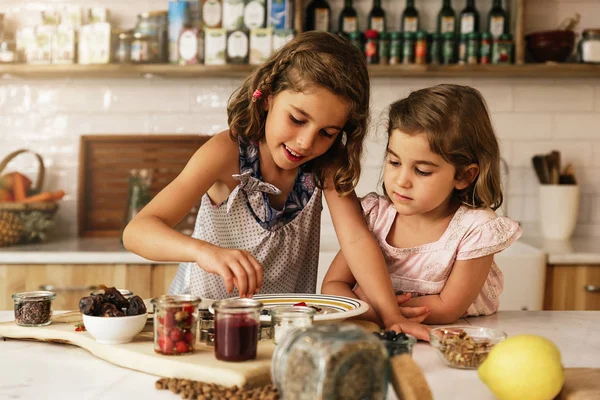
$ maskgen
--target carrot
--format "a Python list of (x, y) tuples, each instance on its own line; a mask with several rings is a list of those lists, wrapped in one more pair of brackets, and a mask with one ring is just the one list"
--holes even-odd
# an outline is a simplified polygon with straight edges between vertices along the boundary
[(27, 203), (42, 202), (58, 200), (62, 199), (66, 193), (62, 190), (54, 192), (44, 192), (28, 197), (20, 202)]

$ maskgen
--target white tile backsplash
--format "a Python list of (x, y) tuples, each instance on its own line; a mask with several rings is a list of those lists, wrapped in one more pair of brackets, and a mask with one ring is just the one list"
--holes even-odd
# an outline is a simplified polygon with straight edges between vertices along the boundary
[[(28, 148), (43, 155), (47, 168), (45, 187), (49, 189), (63, 188), (67, 193), (58, 215), (59, 234), (75, 235), (78, 179), (79, 136), (85, 134), (214, 134), (227, 128), (226, 104), (231, 94), (243, 80), (238, 78), (164, 79), (157, 77), (140, 79), (66, 79), (44, 80), (0, 79), (0, 157), (18, 148)], [(502, 154), (511, 168), (506, 196), (508, 215), (528, 226), (535, 226), (537, 220), (537, 180), (531, 166), (531, 158), (534, 154), (557, 149), (562, 152), (563, 164), (573, 162), (582, 188), (581, 210), (576, 235), (600, 236), (600, 77), (596, 79), (530, 79), (456, 78), (377, 78), (372, 80), (372, 127), (364, 154), (363, 173), (357, 191), (360, 196), (378, 189), (385, 144), (384, 126), (385, 118), (381, 113), (392, 102), (407, 95), (413, 90), (443, 82), (471, 85), (479, 89), (486, 98), (500, 142)], [(580, 28), (593, 27), (600, 12), (600, 0), (527, 0), (526, 31), (555, 28), (564, 18), (579, 12), (583, 15)], [(0, 10), (21, 10), (47, 4), (62, 4), (101, 5), (110, 8), (114, 24), (127, 29), (134, 26), (137, 13), (149, 10), (166, 9), (167, 0), (131, 0), (126, 2), (113, 0), (61, 0), (42, 2), (0, 0)], [(418, 5), (423, 21), (423, 28), (431, 30), (441, 0), (420, 0)], [(384, 0), (390, 30), (397, 30), (404, 1)], [(12, 162), (8, 170), (20, 169), (35, 178), (37, 169), (33, 157), (23, 156)], [(329, 215), (326, 210), (323, 214), (323, 241), (335, 241)], [(354, 2), (360, 15), (367, 15), (372, 1)], [(477, 0), (477, 6), (482, 16), (486, 15), (492, 0)], [(332, 0), (332, 16), (336, 19), (343, 2), (339, 0)], [(464, 8), (465, 0), (454, 0), (453, 5), (457, 12)], [(363, 29), (367, 19), (362, 18), (359, 25)], [(8, 18), (7, 25), (14, 23), (14, 18)]]

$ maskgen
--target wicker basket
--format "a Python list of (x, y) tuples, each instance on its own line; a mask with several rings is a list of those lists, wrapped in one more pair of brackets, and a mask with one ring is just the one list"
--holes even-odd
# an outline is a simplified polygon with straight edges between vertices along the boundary
[[(29, 243), (38, 241), (45, 240), (47, 231), (53, 226), (53, 218), (58, 208), (58, 202), (54, 201), (27, 203), (11, 202), (0, 202), (0, 247), (15, 244)], [(0, 177), (10, 161), (22, 154), (27, 153), (33, 154), (37, 159), (39, 164), (38, 171), (37, 180), (32, 187), (37, 192), (41, 191), (44, 181), (45, 169), (42, 157), (36, 153), (25, 149), (21, 149), (13, 152), (6, 156), (0, 163)]]

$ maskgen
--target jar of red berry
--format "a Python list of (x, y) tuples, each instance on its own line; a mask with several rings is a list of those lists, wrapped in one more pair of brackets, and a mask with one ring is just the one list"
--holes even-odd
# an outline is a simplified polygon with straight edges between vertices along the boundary
[(218, 360), (227, 361), (243, 361), (256, 359), (260, 321), (260, 313), (263, 305), (259, 300), (241, 298), (221, 300), (213, 303), (213, 307), (215, 314), (214, 324), (215, 342), (215, 355)]
[(154, 348), (156, 353), (167, 355), (176, 355), (189, 354), (193, 353), (196, 341), (196, 331), (198, 315), (198, 306), (201, 302), (201, 298), (189, 295), (164, 295), (151, 300), (154, 307)]

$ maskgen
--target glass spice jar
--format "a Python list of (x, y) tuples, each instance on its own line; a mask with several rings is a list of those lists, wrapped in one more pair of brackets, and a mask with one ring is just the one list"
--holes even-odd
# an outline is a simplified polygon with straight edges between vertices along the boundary
[(401, 63), (402, 55), (402, 43), (401, 32), (390, 32), (390, 54), (389, 65), (396, 65)]
[(582, 38), (578, 45), (578, 57), (580, 62), (585, 63), (596, 64), (600, 63), (600, 29), (586, 29), (582, 31)]
[(389, 65), (390, 53), (390, 43), (389, 34), (386, 32), (380, 32), (379, 49), (379, 65)]
[(362, 33), (358, 31), (354, 31), (349, 33), (349, 38), (352, 44), (357, 48), (364, 54), (364, 52), (362, 40)]
[(163, 295), (151, 300), (154, 308), (154, 349), (156, 353), (167, 355), (180, 355), (193, 353), (196, 341), (196, 334), (198, 314), (198, 306), (201, 302), (201, 298), (189, 295)]
[(253, 299), (239, 298), (241, 299), (229, 299), (216, 301), (213, 305), (214, 312), (215, 348), (215, 355), (218, 360), (227, 361), (243, 361), (255, 359), (256, 357), (260, 324), (260, 312), (263, 306), (261, 302)]
[(56, 296), (55, 292), (45, 291), (33, 291), (29, 292), (22, 292), (11, 295), (13, 296), (15, 321), (17, 325), (22, 326), (37, 327), (51, 324), (52, 318), (52, 302)]
[(429, 49), (429, 62), (432, 64), (441, 64), (441, 53), (443, 41), (443, 37), (442, 34), (436, 32), (431, 34), (431, 39)]
[(490, 64), (491, 60), (492, 38), (492, 34), (488, 32), (481, 33), (480, 52), (480, 64)]
[(122, 64), (131, 62), (131, 45), (133, 34), (131, 31), (117, 31), (115, 37), (116, 35), (116, 43), (115, 43), (113, 59), (116, 63), (120, 63)]
[(415, 37), (414, 32), (404, 32), (403, 39), (403, 51), (402, 64), (414, 64), (415, 60)]
[(458, 48), (458, 64), (464, 65), (467, 61), (467, 50), (468, 34), (460, 34), (460, 36)]
[(285, 336), (295, 329), (308, 327), (312, 325), (314, 317), (316, 311), (313, 308), (304, 306), (287, 306), (285, 307), (278, 307), (271, 309), (271, 317), (272, 337), (275, 344), (279, 343)]
[(494, 40), (492, 48), (492, 64), (512, 64), (513, 46), (513, 39), (511, 34), (502, 34), (498, 39)]
[(378, 44), (379, 38), (379, 33), (375, 30), (367, 30), (365, 33), (366, 42), (365, 40), (365, 52), (366, 60), (367, 64), (379, 64), (379, 42)]
[(415, 63), (416, 64), (422, 65), (427, 63), (427, 39), (428, 35), (426, 31), (417, 31), (415, 38), (415, 49), (414, 53)]
[(306, 328), (296, 329), (285, 336), (275, 349), (272, 359), (271, 371), (272, 379), (281, 394), (282, 398), (300, 400), (331, 399), (358, 400), (366, 399), (375, 400), (384, 400), (388, 384), (389, 367), (387, 350), (381, 340), (356, 325), (350, 324), (319, 324)]

